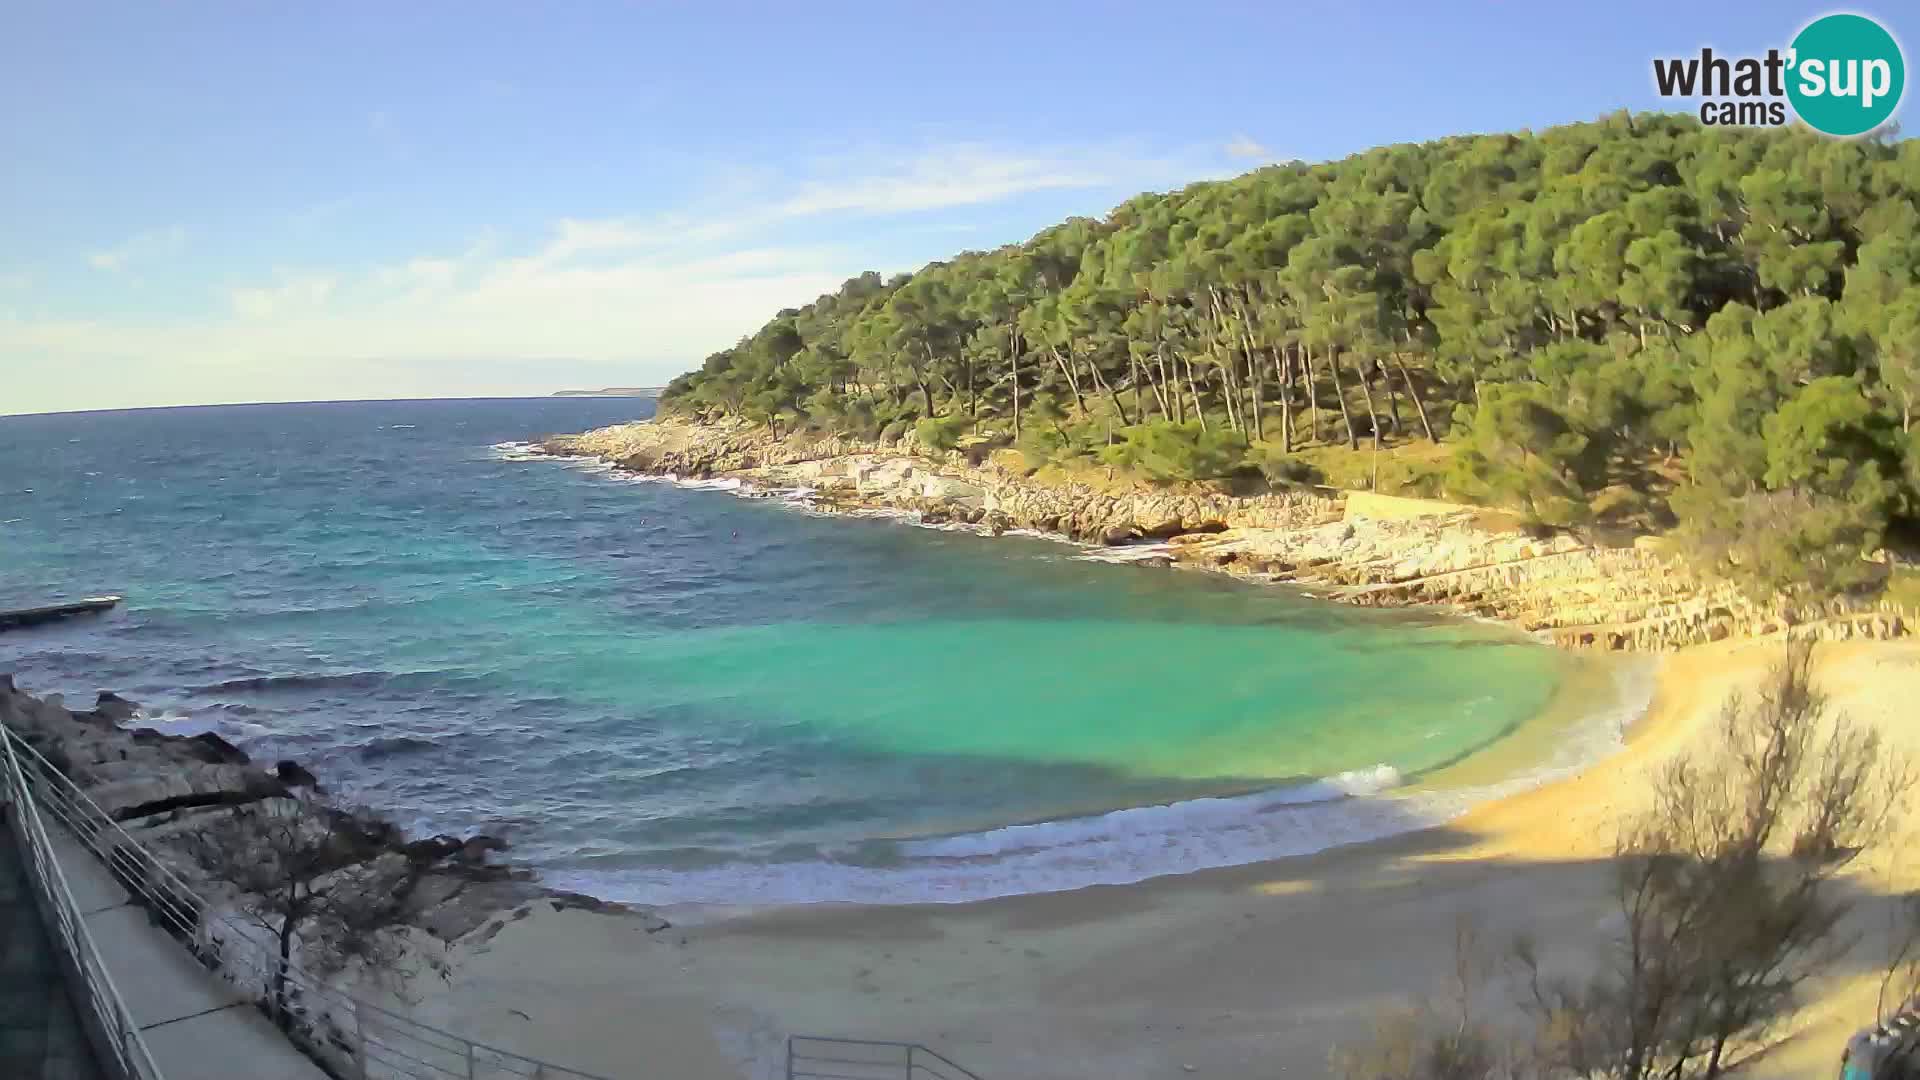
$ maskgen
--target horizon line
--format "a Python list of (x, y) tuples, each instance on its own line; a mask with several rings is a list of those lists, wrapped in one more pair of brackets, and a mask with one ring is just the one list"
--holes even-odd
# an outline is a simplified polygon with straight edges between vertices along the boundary
[(637, 395), (600, 395), (596, 392), (572, 393), (554, 391), (543, 394), (466, 395), (438, 397), (299, 399), (260, 400), (255, 401), (179, 403), (173, 404), (73, 409), (36, 410), (19, 412), (0, 412), (0, 421), (15, 417), (60, 416), (195, 409), (242, 408), (284, 405), (313, 405), (533, 400), (658, 400)]

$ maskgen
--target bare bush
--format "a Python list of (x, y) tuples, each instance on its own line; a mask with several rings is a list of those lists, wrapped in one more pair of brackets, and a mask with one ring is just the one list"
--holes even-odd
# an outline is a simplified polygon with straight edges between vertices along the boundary
[(297, 948), (300, 964), (326, 976), (354, 964), (369, 970), (395, 972), (404, 950), (405, 914), (402, 901), (411, 871), (404, 859), (380, 858), (358, 818), (310, 798), (281, 798), (235, 808), (186, 835), (183, 846), (209, 878), (232, 888), (234, 911), (270, 935), (278, 949), (266, 989), (270, 1012), (283, 1024), (287, 1021), (289, 973)]
[(1447, 993), (1413, 1006), (1385, 1011), (1376, 1018), (1372, 1039), (1363, 1046), (1336, 1048), (1329, 1061), (1334, 1075), (1344, 1080), (1485, 1080), (1520, 1076), (1506, 1041), (1485, 1023), (1475, 1007), (1492, 969), (1476, 923), (1464, 917), (1456, 923), (1453, 975)]
[[(1623, 930), (1585, 980), (1546, 978), (1530, 945), (1517, 945), (1513, 964), (1533, 1033), (1529, 1047), (1506, 1056), (1517, 1076), (1638, 1080), (1718, 1077), (1755, 1049), (1795, 1004), (1805, 982), (1829, 968), (1852, 942), (1841, 923), (1848, 907), (1833, 883), (1860, 852), (1884, 834), (1889, 815), (1913, 784), (1912, 770), (1884, 750), (1878, 734), (1832, 714), (1810, 678), (1811, 645), (1795, 641), (1751, 702), (1733, 694), (1722, 709), (1715, 741), (1703, 751), (1673, 761), (1656, 777), (1652, 810), (1623, 828), (1614, 857), (1614, 886)], [(1430, 1052), (1406, 1072), (1366, 1071), (1343, 1074), (1353, 1078), (1495, 1076), (1504, 1074), (1433, 1071), (1442, 1060)], [(1406, 1043), (1403, 1029), (1381, 1030), (1375, 1048)]]

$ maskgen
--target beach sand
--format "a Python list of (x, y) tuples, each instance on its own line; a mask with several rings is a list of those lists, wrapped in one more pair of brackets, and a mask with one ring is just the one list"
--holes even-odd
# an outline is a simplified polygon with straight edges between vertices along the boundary
[[(1550, 969), (1573, 971), (1591, 962), (1612, 931), (1608, 860), (1620, 820), (1646, 806), (1649, 771), (1704, 734), (1730, 688), (1753, 686), (1782, 651), (1778, 643), (1744, 642), (1696, 648), (1661, 661), (1653, 703), (1620, 751), (1573, 776), (1481, 807), (1446, 826), (1308, 856), (1117, 886), (960, 904), (884, 907), (814, 904), (647, 933), (634, 918), (541, 906), (482, 945), (455, 948), (451, 980), (421, 982), (419, 1014), (490, 1042), (609, 1076), (651, 1075), (690, 1080), (779, 1076), (788, 1032), (923, 1042), (990, 1080), (1185, 1076), (1324, 1077), (1331, 1046), (1365, 1037), (1378, 1010), (1447, 988), (1459, 921), (1469, 917), (1496, 951), (1521, 933), (1535, 938)], [(1920, 885), (1920, 859), (1902, 860), (1898, 837), (1851, 872), (1860, 942), (1750, 1075), (1766, 1078), (1830, 1074), (1847, 1034), (1872, 1019), (1896, 893)], [(1920, 702), (1920, 644), (1843, 643), (1818, 649), (1815, 676), (1839, 709), (1920, 757), (1913, 703)]]

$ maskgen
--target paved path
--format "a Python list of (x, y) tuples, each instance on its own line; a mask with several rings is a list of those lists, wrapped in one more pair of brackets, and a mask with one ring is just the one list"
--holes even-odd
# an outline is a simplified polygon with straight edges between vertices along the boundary
[(150, 921), (148, 915), (108, 873), (98, 860), (59, 828), (49, 828), (57, 857), (96, 947), (166, 1080), (327, 1080), (325, 1074), (231, 986), (200, 965), (182, 945)]
[(44, 924), (11, 829), (0, 823), (0, 1076), (33, 1080), (102, 1080), (103, 1074), (95, 1060), (61, 970), (59, 956)]

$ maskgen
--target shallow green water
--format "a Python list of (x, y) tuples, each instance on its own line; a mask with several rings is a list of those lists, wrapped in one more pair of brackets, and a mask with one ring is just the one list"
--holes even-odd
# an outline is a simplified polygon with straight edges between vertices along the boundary
[(1367, 796), (1489, 744), (1541, 709), (1561, 679), (1564, 657), (1496, 628), (1425, 616), (1350, 609), (1204, 575), (1094, 562), (1075, 546), (810, 515), (782, 503), (632, 480), (490, 446), (615, 419), (633, 403), (536, 401), (264, 407), (0, 419), (0, 601), (35, 601), (54, 583), (130, 596), (111, 618), (0, 639), (0, 665), (27, 687), (82, 694), (112, 686), (148, 704), (155, 722), (175, 730), (218, 729), (263, 754), (298, 756), (345, 793), (431, 830), (513, 827), (518, 853), (564, 884), (640, 900), (943, 899), (1119, 880), (1289, 853), (1421, 824), (1436, 810)]

